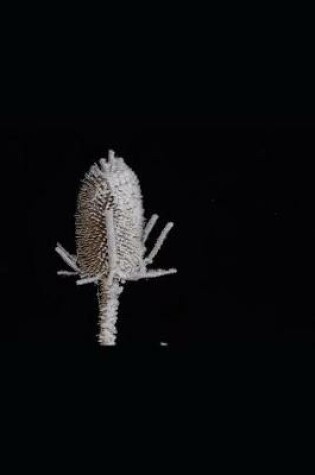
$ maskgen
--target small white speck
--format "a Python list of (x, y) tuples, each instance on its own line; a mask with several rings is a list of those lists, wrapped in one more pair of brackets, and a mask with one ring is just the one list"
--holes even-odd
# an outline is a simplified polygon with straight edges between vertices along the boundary
[(165, 342), (161, 342), (160, 345), (163, 347), (167, 347), (168, 345), (169, 344)]

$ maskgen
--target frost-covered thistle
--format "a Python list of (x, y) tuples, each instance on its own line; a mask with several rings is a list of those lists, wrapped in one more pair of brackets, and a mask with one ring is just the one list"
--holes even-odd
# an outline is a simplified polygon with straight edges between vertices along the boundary
[(139, 181), (136, 175), (126, 164), (122, 158), (116, 158), (114, 152), (110, 150), (108, 161), (104, 159), (93, 165), (83, 180), (78, 199), (76, 218), (76, 232), (77, 256), (70, 255), (61, 245), (57, 243), (56, 251), (72, 271), (60, 271), (57, 275), (68, 276), (78, 276), (77, 285), (92, 284), (98, 285), (98, 294), (100, 318), (100, 326), (99, 343), (103, 346), (115, 346), (117, 331), (116, 326), (118, 313), (119, 297), (126, 282), (159, 277), (177, 273), (176, 269), (165, 270), (161, 269), (153, 270), (146, 268), (153, 262), (174, 224), (169, 222), (162, 232), (151, 252), (146, 256), (146, 242), (158, 219), (156, 214), (145, 224), (143, 202)]

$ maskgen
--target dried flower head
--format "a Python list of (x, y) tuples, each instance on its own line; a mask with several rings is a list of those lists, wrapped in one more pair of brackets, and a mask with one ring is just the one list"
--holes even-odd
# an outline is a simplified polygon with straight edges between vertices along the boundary
[(61, 245), (57, 243), (56, 251), (69, 266), (71, 271), (59, 271), (59, 275), (68, 276), (73, 275), (78, 276), (77, 285), (93, 283), (97, 285), (100, 311), (100, 328), (99, 341), (101, 345), (108, 346), (115, 345), (117, 332), (116, 326), (119, 302), (119, 297), (126, 282), (159, 277), (177, 273), (176, 269), (165, 270), (161, 269), (151, 270), (147, 268), (153, 261), (174, 225), (168, 222), (149, 255), (145, 258), (146, 250), (146, 242), (158, 219), (156, 214), (145, 225), (143, 203), (139, 181), (135, 173), (128, 167), (123, 159), (116, 157), (114, 152), (110, 150), (108, 160), (102, 159), (97, 163), (93, 165), (83, 180), (78, 199), (76, 218), (76, 236), (77, 252), (76, 256), (70, 255)]

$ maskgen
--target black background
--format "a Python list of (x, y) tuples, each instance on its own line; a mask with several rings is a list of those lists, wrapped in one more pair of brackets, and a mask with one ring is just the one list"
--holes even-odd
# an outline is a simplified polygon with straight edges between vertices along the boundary
[(186, 344), (209, 344), (222, 341), (313, 341), (314, 306), (314, 234), (313, 213), (314, 193), (315, 121), (312, 117), (169, 115), (37, 115), (0, 116), (1, 192), (1, 290), (3, 301), (0, 323), (0, 339), (5, 342), (72, 343), (96, 344), (97, 324), (97, 302), (95, 286), (76, 287), (74, 280), (59, 278), (55, 272), (65, 267), (53, 249), (59, 240), (69, 252), (75, 253), (74, 216), (80, 181), (93, 163), (113, 148), (136, 172), (141, 182), (147, 219), (156, 211), (160, 216), (159, 224), (153, 233), (151, 243), (168, 220), (177, 223), (153, 267), (178, 267), (179, 275), (128, 284), (122, 294), (119, 315), (119, 345), (140, 343), (154, 346), (166, 341), (171, 346)]

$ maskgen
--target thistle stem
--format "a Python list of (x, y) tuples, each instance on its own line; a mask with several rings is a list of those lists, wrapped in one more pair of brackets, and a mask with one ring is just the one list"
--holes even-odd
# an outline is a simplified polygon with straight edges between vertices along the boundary
[(123, 290), (123, 287), (119, 285), (119, 280), (114, 279), (112, 284), (110, 286), (107, 279), (99, 283), (99, 319), (100, 331), (98, 339), (101, 346), (116, 346), (118, 312), (119, 302), (119, 297)]

